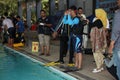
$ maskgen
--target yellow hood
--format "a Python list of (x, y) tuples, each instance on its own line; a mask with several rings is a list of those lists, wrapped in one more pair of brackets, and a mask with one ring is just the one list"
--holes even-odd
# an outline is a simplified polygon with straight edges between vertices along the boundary
[(102, 9), (100, 8), (95, 10), (95, 14), (96, 18), (100, 19), (102, 21), (104, 29), (105, 28), (107, 27), (107, 13)]

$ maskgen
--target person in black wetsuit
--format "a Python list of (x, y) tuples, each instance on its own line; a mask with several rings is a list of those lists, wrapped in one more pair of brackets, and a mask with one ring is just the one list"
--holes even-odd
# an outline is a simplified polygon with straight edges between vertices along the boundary
[[(64, 61), (64, 57), (66, 57), (68, 49), (69, 49), (69, 54), (70, 52), (69, 59), (69, 64), (73, 64), (73, 52), (74, 54), (73, 49), (71, 42), (71, 40), (69, 43), (69, 28), (68, 30), (69, 26), (65, 24), (62, 25), (64, 26), (61, 26), (59, 30), (55, 32), (53, 32), (53, 37), (55, 38), (58, 33), (60, 33), (60, 49), (59, 60), (55, 62), (58, 63), (62, 63), (63, 65)], [(67, 47), (70, 46), (69, 48)]]

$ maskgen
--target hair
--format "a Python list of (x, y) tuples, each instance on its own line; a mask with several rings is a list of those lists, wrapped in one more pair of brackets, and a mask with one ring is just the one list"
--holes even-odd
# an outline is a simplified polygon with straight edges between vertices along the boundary
[(4, 15), (3, 17), (2, 15), (1, 19), (5, 19)]
[(73, 10), (77, 10), (77, 7), (73, 5), (73, 7), (72, 5), (69, 9)]
[(40, 14), (42, 12), (46, 13), (46, 11), (44, 10), (40, 10)]
[(18, 18), (20, 19), (20, 16), (15, 17)]
[(80, 9), (83, 10), (83, 8), (81, 7), (79, 7), (78, 10)]
[(8, 17), (8, 13), (6, 11), (4, 14), (5, 17)]
[(77, 7), (73, 5), (73, 7), (72, 5), (69, 9), (73, 10), (77, 15)]

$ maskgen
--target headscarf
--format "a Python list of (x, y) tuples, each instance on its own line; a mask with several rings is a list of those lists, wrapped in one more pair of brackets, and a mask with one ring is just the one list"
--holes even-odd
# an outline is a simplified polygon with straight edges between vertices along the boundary
[(107, 27), (107, 13), (105, 12), (106, 11), (100, 8), (99, 8), (95, 10), (95, 14), (96, 18), (100, 19), (102, 21), (104, 29), (105, 28)]

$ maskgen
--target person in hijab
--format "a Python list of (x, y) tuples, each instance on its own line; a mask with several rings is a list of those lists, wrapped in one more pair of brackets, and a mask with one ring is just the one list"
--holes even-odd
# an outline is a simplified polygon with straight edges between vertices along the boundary
[(92, 28), (90, 34), (90, 38), (92, 39), (90, 39), (92, 44), (92, 48), (94, 59), (96, 64), (96, 68), (92, 70), (94, 71), (91, 72), (96, 73), (100, 72), (105, 69), (103, 69), (103, 65), (104, 59), (103, 61), (104, 58), (103, 51), (106, 47), (107, 46), (106, 43), (106, 38), (104, 26), (106, 26), (104, 22), (103, 23), (101, 19), (102, 18), (96, 17), (100, 14), (101, 10), (97, 9), (95, 11), (95, 17), (93, 21)]

